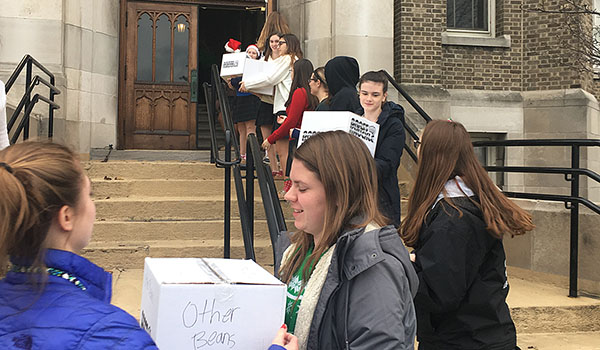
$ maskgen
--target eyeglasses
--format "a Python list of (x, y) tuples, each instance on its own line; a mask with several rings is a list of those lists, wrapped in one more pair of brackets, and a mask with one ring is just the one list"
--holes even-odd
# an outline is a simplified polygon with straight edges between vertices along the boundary
[(414, 147), (417, 148), (421, 145), (421, 141), (419, 139), (415, 139), (414, 141), (413, 139)]
[(285, 41), (279, 41), (278, 43), (279, 45), (286, 44), (288, 43)]
[(312, 76), (309, 80), (309, 84), (311, 80), (315, 82), (320, 81), (323, 85), (327, 86), (327, 85), (323, 78), (318, 74), (316, 70), (314, 72), (313, 70)]

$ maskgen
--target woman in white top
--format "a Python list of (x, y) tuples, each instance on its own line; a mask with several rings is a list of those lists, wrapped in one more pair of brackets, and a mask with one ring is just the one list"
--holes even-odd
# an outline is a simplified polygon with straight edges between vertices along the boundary
[[(274, 101), (273, 96), (268, 95), (258, 94), (261, 101), (257, 112), (256, 125), (260, 130), (263, 139), (268, 138), (272, 132), (275, 119), (273, 112), (273, 103)], [(264, 54), (264, 61), (272, 61), (276, 59), (280, 56), (279, 49), (279, 42), (280, 38), (276, 32), (267, 37), (267, 42), (262, 45), (266, 47)], [(267, 151), (267, 155), (265, 155), (265, 160), (274, 159), (274, 161), (270, 163), (271, 170), (274, 176), (278, 173), (279, 169), (276, 159), (275, 148), (272, 148)]]
[[(285, 103), (289, 96), (292, 80), (292, 68), (295, 61), (303, 57), (303, 55), (298, 38), (293, 34), (277, 34), (280, 38), (279, 43), (279, 52), (280, 56), (272, 61), (272, 65), (271, 70), (251, 80), (242, 81), (240, 85), (240, 91), (245, 92), (264, 87), (274, 86), (275, 88), (273, 107), (273, 113), (279, 116), (276, 123), (281, 124), (285, 118)], [(275, 147), (277, 153), (286, 157), (288, 152), (288, 146), (289, 140), (277, 140)], [(276, 159), (271, 159), (271, 164), (276, 163)], [(281, 164), (281, 169), (285, 168), (285, 164)]]

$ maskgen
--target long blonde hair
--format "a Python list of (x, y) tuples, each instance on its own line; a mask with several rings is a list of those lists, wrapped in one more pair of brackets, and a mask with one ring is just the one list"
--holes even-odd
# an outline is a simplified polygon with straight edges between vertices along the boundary
[[(444, 192), (444, 186), (449, 179), (460, 176), (468, 187), (473, 191), (479, 202), (472, 202), (481, 209), (488, 232), (494, 236), (500, 238), (505, 234), (520, 235), (534, 228), (531, 215), (507, 198), (492, 181), (477, 159), (468, 133), (462, 124), (450, 121), (434, 120), (425, 127), (419, 152), (418, 169), (415, 184), (409, 198), (407, 214), (401, 225), (400, 233), (406, 245), (413, 247), (418, 244), (418, 240), (421, 228), (438, 195)], [(451, 198), (444, 199), (462, 215), (459, 208), (454, 205)]]
[[(345, 230), (362, 227), (374, 222), (381, 226), (387, 225), (387, 221), (378, 210), (377, 191), (377, 175), (375, 163), (365, 144), (356, 137), (343, 131), (330, 131), (316, 134), (303, 143), (296, 151), (294, 155), (294, 162), (302, 162), (305, 167), (315, 174), (325, 188), (326, 206), (323, 229), (319, 246), (315, 246), (302, 273), (304, 281), (308, 279), (310, 267), (314, 265), (325, 251), (333, 245)], [(282, 280), (287, 283), (299, 268), (313, 241), (312, 235), (299, 230), (292, 235), (291, 242), (297, 248), (283, 264), (280, 270)], [(359, 222), (351, 222), (352, 218)]]
[(66, 147), (54, 143), (36, 142), (24, 142), (12, 145), (0, 152), (0, 179), (0, 186), (2, 193), (0, 200), (0, 276), (6, 272), (9, 256), (32, 263), (34, 267), (43, 267), (44, 243), (51, 223), (62, 206), (67, 205), (76, 207), (84, 182), (84, 174), (76, 154)]
[(275, 33), (279, 33), (286, 34), (291, 33), (290, 29), (284, 17), (278, 11), (272, 11), (268, 16), (262, 29), (256, 44), (261, 52), (265, 52), (266, 47), (268, 47), (268, 41), (270, 37)]

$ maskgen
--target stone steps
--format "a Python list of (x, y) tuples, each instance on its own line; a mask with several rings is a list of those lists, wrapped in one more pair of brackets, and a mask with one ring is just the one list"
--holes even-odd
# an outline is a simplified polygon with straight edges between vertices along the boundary
[[(185, 197), (140, 197), (120, 198), (100, 199), (95, 201), (97, 212), (96, 216), (98, 221), (118, 220), (119, 221), (141, 221), (164, 220), (206, 220), (223, 219), (224, 212), (223, 195), (219, 196)], [(255, 219), (265, 219), (264, 209), (261, 202), (255, 201), (254, 212)], [(237, 200), (232, 199), (231, 204), (231, 217), (235, 218), (239, 217), (239, 212)]]
[(195, 162), (191, 161), (187, 162), (171, 161), (135, 161), (119, 160), (106, 162), (95, 161), (85, 162), (84, 166), (90, 178), (103, 178), (107, 176), (114, 179), (116, 177), (124, 179), (161, 179), (165, 180), (180, 179), (223, 179), (223, 169), (216, 168), (216, 166), (207, 162)]
[[(219, 220), (191, 220), (187, 221), (179, 220), (151, 221), (152, 222), (120, 221), (102, 221), (95, 223), (93, 241), (96, 242), (138, 241), (143, 238), (152, 241), (164, 239), (183, 240), (200, 240), (221, 239), (223, 236), (223, 219)], [(269, 239), (268, 227), (266, 220), (256, 219), (254, 225), (254, 235), (256, 240), (263, 239)], [(241, 224), (238, 218), (232, 218), (230, 231), (233, 239), (241, 239)], [(293, 221), (287, 221), (287, 228), (293, 229)]]
[[(108, 270), (129, 269), (143, 269), (145, 257), (162, 258), (190, 257), (194, 258), (207, 257), (223, 258), (223, 239), (203, 240), (142, 240), (138, 241), (118, 242), (93, 242), (84, 249), (83, 256)], [(264, 265), (273, 265), (273, 255), (270, 240), (263, 240), (254, 241), (254, 249), (257, 262)], [(241, 239), (231, 240), (231, 258), (245, 258), (244, 246)]]

